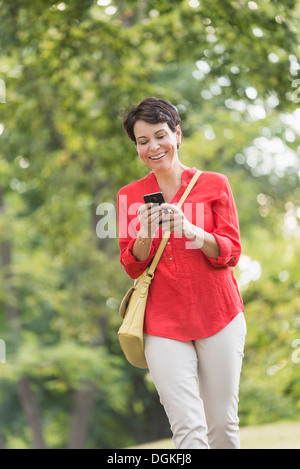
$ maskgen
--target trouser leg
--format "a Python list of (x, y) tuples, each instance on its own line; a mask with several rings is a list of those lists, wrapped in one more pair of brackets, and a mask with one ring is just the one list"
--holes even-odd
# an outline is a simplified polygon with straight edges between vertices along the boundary
[[(204, 448), (221, 449), (230, 448), (235, 449), (239, 448), (238, 391), (246, 331), (246, 327), (243, 313), (239, 313), (230, 324), (220, 331), (208, 338), (184, 342), (145, 334), (145, 352), (149, 370), (171, 425), (175, 447), (179, 449), (197, 449)], [(199, 382), (196, 376), (198, 367)], [(206, 438), (206, 431), (208, 438), (208, 445)], [(207, 421), (208, 433), (206, 426)]]
[(144, 339), (145, 353), (150, 373), (168, 417), (173, 435), (174, 444), (177, 449), (207, 449), (208, 447), (206, 436), (207, 430), (205, 416), (203, 408), (203, 403), (199, 393), (199, 386), (197, 373), (198, 361), (194, 345), (191, 341), (186, 342), (169, 339), (145, 334)]
[(194, 341), (197, 352), (199, 364), (199, 373), (200, 393), (203, 400), (208, 430), (208, 441), (211, 449), (236, 449), (240, 448), (239, 432), (238, 403), (239, 382), (242, 364), (244, 345), (246, 333), (246, 326), (243, 313), (239, 313), (226, 327), (217, 333), (210, 337)]

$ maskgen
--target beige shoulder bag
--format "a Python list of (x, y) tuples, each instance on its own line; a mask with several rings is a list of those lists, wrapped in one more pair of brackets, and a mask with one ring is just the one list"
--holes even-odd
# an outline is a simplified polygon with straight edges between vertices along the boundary
[[(120, 305), (119, 312), (123, 320), (123, 322), (118, 332), (118, 338), (124, 354), (128, 361), (134, 366), (140, 368), (148, 368), (144, 353), (143, 338), (143, 331), (144, 317), (150, 283), (154, 275), (154, 272), (169, 238), (171, 233), (166, 231), (150, 266), (134, 281), (134, 285), (128, 291), (124, 297)], [(190, 182), (180, 200), (177, 206), (180, 208), (191, 190), (195, 184), (202, 171), (198, 170), (193, 177)]]

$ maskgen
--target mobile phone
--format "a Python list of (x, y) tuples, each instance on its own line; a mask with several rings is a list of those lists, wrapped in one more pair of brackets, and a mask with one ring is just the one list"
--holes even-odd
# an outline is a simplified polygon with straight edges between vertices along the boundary
[(143, 196), (145, 203), (152, 203), (160, 205), (160, 204), (165, 203), (162, 193), (163, 192), (157, 192), (155, 193), (147, 194)]
[[(163, 198), (162, 192), (157, 192), (155, 193), (147, 194), (143, 196), (145, 203), (152, 203), (160, 205), (164, 203), (165, 203), (164, 196)], [(165, 209), (163, 212), (164, 212), (165, 214), (169, 212)], [(162, 221), (161, 222), (160, 220), (159, 225), (162, 225)]]

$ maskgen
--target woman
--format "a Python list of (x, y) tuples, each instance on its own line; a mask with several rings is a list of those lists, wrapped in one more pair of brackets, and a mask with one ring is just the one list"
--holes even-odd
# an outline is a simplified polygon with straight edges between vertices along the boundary
[[(227, 178), (219, 173), (203, 172), (180, 210), (176, 205), (196, 170), (185, 166), (179, 161), (178, 152), (181, 141), (180, 117), (175, 107), (167, 101), (155, 98), (147, 98), (128, 112), (123, 123), (125, 131), (134, 143), (140, 159), (152, 170), (147, 176), (122, 188), (118, 195), (120, 261), (130, 277), (137, 278), (151, 262), (158, 247), (164, 230), (171, 231), (171, 236), (157, 267), (150, 288), (145, 316), (144, 331), (145, 354), (149, 370), (169, 420), (175, 445), (177, 449), (223, 448), (239, 448), (238, 391), (246, 329), (243, 312), (244, 308), (233, 273), (233, 268), (238, 262), (241, 251), (237, 211)], [(143, 203), (143, 195), (162, 191), (165, 203), (159, 206)]]

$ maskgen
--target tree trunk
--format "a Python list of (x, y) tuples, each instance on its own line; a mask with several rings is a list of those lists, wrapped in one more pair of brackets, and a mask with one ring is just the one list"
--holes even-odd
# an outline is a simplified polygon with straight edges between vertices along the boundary
[(46, 445), (43, 436), (42, 421), (38, 404), (36, 397), (30, 385), (30, 381), (28, 377), (24, 376), (18, 381), (18, 389), (23, 409), (32, 432), (33, 438), (33, 449), (46, 449)]
[(86, 380), (82, 382), (82, 386), (80, 389), (73, 391), (73, 407), (71, 415), (70, 428), (70, 434), (68, 448), (71, 449), (84, 449), (86, 445), (91, 417), (92, 417), (96, 394), (96, 390), (92, 383)]

